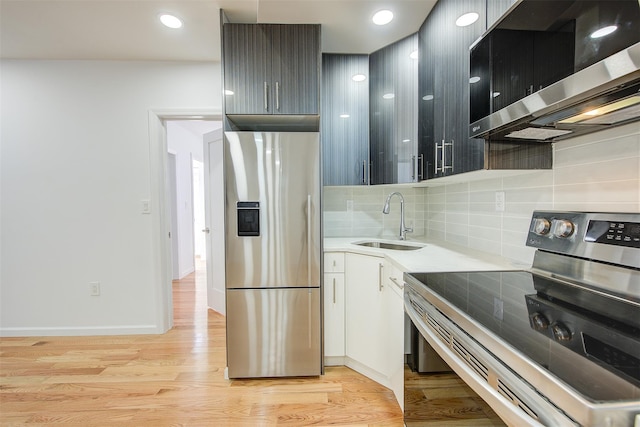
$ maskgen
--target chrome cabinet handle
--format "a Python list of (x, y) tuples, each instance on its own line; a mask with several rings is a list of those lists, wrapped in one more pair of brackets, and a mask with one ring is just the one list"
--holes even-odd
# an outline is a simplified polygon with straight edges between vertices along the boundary
[(418, 157), (419, 161), (418, 178), (418, 180), (423, 180), (424, 178), (424, 154), (420, 154)]
[(412, 154), (411, 159), (412, 169), (411, 180), (414, 181), (416, 180), (416, 156)]
[(398, 278), (391, 277), (391, 276), (388, 278), (400, 288), (402, 288), (402, 285), (400, 285), (397, 279)]
[(365, 185), (366, 185), (366, 161), (365, 159), (362, 163), (362, 184)]
[(268, 111), (268, 85), (266, 81), (264, 83), (264, 91), (263, 95), (264, 103), (264, 110), (267, 111)]
[(279, 98), (280, 98), (279, 93), (280, 86), (279, 82), (276, 82), (275, 85), (275, 106), (277, 111), (281, 110), (280, 109), (280, 105)]
[(336, 280), (337, 279), (333, 278), (333, 304), (337, 303), (336, 302)]
[(383, 288), (382, 280), (383, 274), (383, 264), (381, 263), (379, 263), (379, 291), (382, 292)]
[(454, 168), (454, 152), (455, 154), (454, 147), (455, 141), (453, 140), (452, 139), (450, 144), (451, 156), (451, 163), (450, 168), (453, 172)]

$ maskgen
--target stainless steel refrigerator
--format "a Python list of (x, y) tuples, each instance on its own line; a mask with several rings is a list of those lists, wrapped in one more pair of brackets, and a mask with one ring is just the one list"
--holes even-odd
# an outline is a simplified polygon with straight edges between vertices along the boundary
[(316, 376), (322, 373), (320, 265), (321, 256), (320, 161), (319, 135), (315, 133), (297, 132), (225, 132), (224, 151), (225, 180), (227, 360), (229, 378), (300, 376)]

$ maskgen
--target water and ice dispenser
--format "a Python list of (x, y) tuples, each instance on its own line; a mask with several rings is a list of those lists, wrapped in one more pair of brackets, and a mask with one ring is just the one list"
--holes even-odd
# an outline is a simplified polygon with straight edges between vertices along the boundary
[(260, 236), (260, 202), (249, 201), (247, 202), (237, 202), (237, 234), (239, 237), (248, 236)]

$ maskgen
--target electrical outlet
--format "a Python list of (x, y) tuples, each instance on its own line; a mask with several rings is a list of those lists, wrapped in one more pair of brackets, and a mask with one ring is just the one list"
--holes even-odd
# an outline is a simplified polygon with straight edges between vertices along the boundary
[(494, 297), (494, 301), (493, 316), (499, 320), (503, 321), (504, 311), (503, 304), (503, 300)]
[(91, 282), (89, 283), (90, 291), (90, 295), (93, 296), (100, 296), (100, 282)]
[(495, 191), (495, 211), (498, 212), (504, 212), (505, 208), (505, 192), (501, 191), (497, 191), (496, 193)]

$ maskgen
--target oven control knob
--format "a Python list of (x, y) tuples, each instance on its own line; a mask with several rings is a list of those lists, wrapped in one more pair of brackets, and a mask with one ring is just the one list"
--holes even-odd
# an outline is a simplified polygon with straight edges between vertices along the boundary
[(548, 319), (542, 314), (537, 312), (531, 316), (531, 320), (533, 328), (538, 331), (542, 331), (547, 329), (549, 327), (549, 323)]
[(565, 342), (571, 340), (572, 336), (571, 332), (566, 326), (559, 322), (555, 322), (551, 327), (553, 335), (555, 340), (559, 342)]
[(559, 238), (565, 238), (569, 237), (573, 234), (575, 229), (574, 225), (571, 221), (567, 220), (556, 220), (554, 226), (555, 224), (554, 231), (554, 235)]
[(548, 219), (544, 218), (536, 218), (534, 221), (533, 228), (533, 232), (538, 235), (545, 235), (550, 231), (551, 225), (550, 221)]

